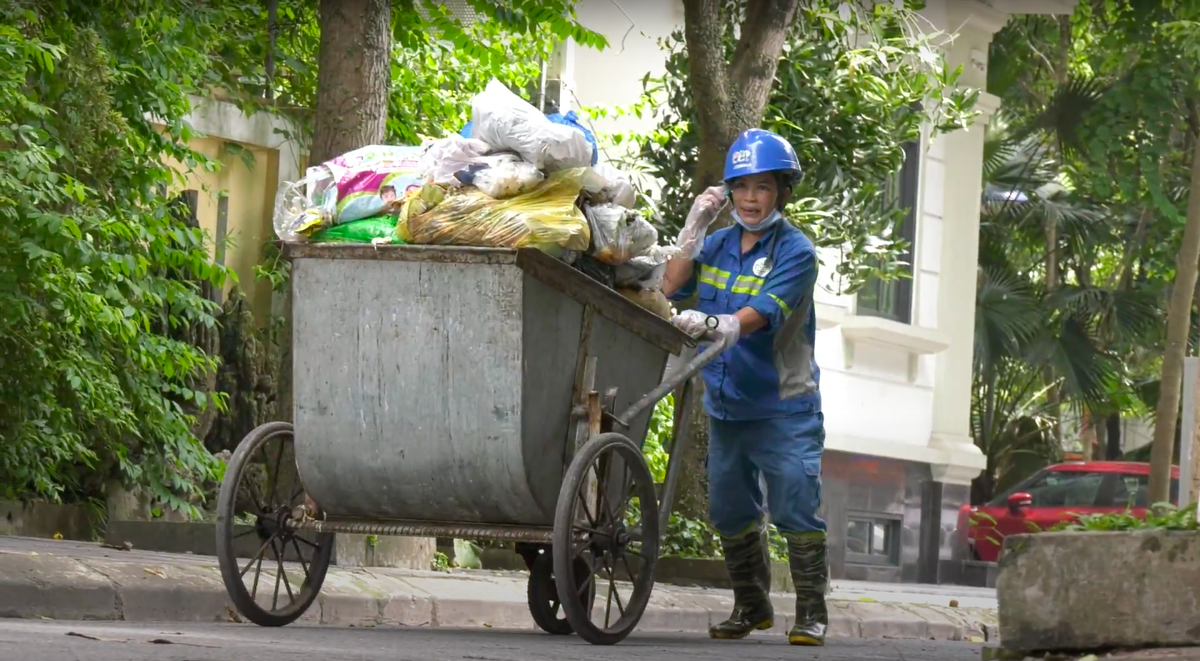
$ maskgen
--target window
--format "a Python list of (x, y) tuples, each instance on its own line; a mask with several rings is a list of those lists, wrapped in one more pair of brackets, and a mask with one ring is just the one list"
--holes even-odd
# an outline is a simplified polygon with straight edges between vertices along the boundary
[[(1040, 471), (1024, 481), (998, 495), (989, 502), (988, 506), (1002, 506), (1007, 504), (1007, 499), (1012, 493), (1025, 492), (1033, 496), (1033, 507), (1097, 507), (1125, 509), (1129, 507), (1140, 508), (1148, 507), (1149, 476), (1100, 472), (1070, 471)], [(1172, 478), (1170, 486), (1169, 497), (1172, 503), (1178, 503), (1179, 482), (1177, 478)]]
[[(1099, 503), (1100, 506), (1113, 507), (1122, 509), (1133, 508), (1146, 508), (1150, 506), (1148, 489), (1149, 485), (1149, 475), (1120, 474), (1116, 482), (1110, 499), (1105, 497), (1103, 502)], [(1171, 502), (1178, 503), (1179, 482), (1178, 478), (1172, 478), (1170, 486), (1169, 497)]]
[(1026, 492), (1032, 496), (1032, 507), (1040, 507), (1095, 506), (1101, 485), (1110, 473), (1071, 471), (1044, 471), (1037, 474), (992, 501), (989, 505), (998, 506), (1007, 504), (1007, 497), (1013, 493)]
[(869, 514), (849, 514), (847, 518), (846, 537), (846, 562), (860, 564), (876, 564), (899, 565), (899, 548), (900, 520), (896, 518)]
[(904, 163), (900, 171), (884, 186), (885, 202), (891, 205), (897, 205), (907, 211), (898, 229), (899, 236), (910, 245), (898, 258), (908, 264), (901, 269), (903, 274), (900, 278), (887, 282), (872, 278), (857, 293), (857, 310), (860, 315), (881, 317), (908, 324), (912, 321), (912, 294), (913, 260), (917, 222), (916, 217), (920, 164), (920, 142), (915, 141), (906, 143)]

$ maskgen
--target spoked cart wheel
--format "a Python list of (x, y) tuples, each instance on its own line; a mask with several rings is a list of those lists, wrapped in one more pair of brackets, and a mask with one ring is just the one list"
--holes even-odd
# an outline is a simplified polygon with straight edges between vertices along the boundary
[[(537, 555), (530, 568), (530, 575), (528, 585), (528, 604), (535, 623), (544, 631), (553, 635), (569, 635), (575, 632), (570, 623), (565, 619), (553, 572), (553, 563), (551, 551), (547, 549)], [(578, 598), (583, 609), (590, 612), (594, 601), (596, 590), (587, 563), (578, 557), (575, 562), (575, 580), (580, 581), (576, 586)]]
[[(329, 566), (334, 543), (334, 533), (325, 533), (301, 537), (285, 525), (290, 518), (303, 516), (305, 500), (294, 460), (294, 433), (291, 423), (272, 422), (257, 427), (241, 441), (228, 464), (219, 495), (216, 530), (218, 559), (227, 592), (240, 614), (259, 626), (275, 627), (289, 624), (301, 616), (317, 597)], [(237, 546), (258, 550), (248, 558), (238, 558)], [(235, 533), (235, 526), (243, 523), (252, 525), (251, 529)], [(254, 543), (248, 545), (239, 540), (250, 537)]]
[[(552, 548), (554, 574), (561, 604), (567, 621), (581, 638), (590, 643), (608, 645), (620, 642), (636, 627), (648, 603), (654, 584), (654, 571), (659, 551), (659, 531), (658, 504), (652, 476), (639, 448), (626, 437), (615, 433), (603, 433), (588, 441), (579, 451), (566, 472), (557, 503)], [(595, 585), (596, 596), (604, 601), (590, 608), (574, 594), (577, 586)]]

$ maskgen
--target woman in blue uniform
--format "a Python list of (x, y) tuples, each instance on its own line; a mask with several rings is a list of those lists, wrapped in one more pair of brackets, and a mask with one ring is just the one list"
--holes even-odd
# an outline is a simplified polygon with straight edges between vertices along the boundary
[[(731, 617), (709, 629), (713, 638), (736, 639), (773, 626), (774, 614), (769, 594), (770, 566), (766, 540), (766, 514), (788, 542), (790, 568), (796, 588), (796, 623), (788, 635), (792, 645), (823, 645), (828, 624), (825, 595), (828, 579), (825, 523), (817, 514), (821, 499), (820, 468), (825, 436), (819, 389), (819, 371), (813, 356), (816, 328), (812, 302), (818, 263), (813, 242), (781, 216), (800, 172), (795, 150), (782, 136), (755, 128), (740, 135), (727, 154), (723, 186), (709, 188), (696, 199), (676, 243), (683, 252), (666, 267), (665, 294), (677, 301), (698, 293), (696, 308), (677, 315), (672, 322), (693, 336), (702, 333), (710, 316), (716, 318), (716, 332), (737, 342), (704, 369), (705, 409), (711, 420), (707, 464), (710, 492), (710, 518), (720, 537), (736, 600)], [(705, 237), (712, 222), (727, 203), (736, 224)], [(766, 483), (765, 508), (760, 478)]]

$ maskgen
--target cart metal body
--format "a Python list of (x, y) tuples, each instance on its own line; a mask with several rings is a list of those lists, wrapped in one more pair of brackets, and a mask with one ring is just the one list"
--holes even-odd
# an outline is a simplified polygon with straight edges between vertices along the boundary
[[(586, 356), (596, 357), (595, 391), (617, 388), (615, 407), (621, 411), (660, 383), (669, 354), (680, 352), (688, 338), (666, 322), (590, 281), (587, 276), (541, 253), (460, 249), (376, 249), (370, 246), (304, 246), (293, 251), (294, 386), (297, 464), (306, 490), (330, 518), (551, 527), (562, 476), (573, 454), (572, 408), (582, 388)], [(652, 409), (640, 412), (623, 433), (640, 446), (644, 440)]]
[[(218, 553), (227, 589), (243, 615), (264, 626), (281, 626), (297, 619), (314, 600), (327, 570), (334, 533), (362, 533), (514, 541), (530, 569), (530, 607), (536, 623), (549, 633), (576, 633), (592, 644), (618, 643), (637, 625), (651, 592), (661, 522), (668, 519), (695, 390), (695, 374), (726, 347), (717, 341), (663, 380), (670, 356), (681, 356), (696, 342), (665, 321), (571, 267), (538, 251), (454, 247), (288, 244), (283, 254), (292, 261), (294, 424), (268, 423), (248, 434), (229, 463), (218, 506)], [(655, 403), (675, 392), (675, 421), (665, 484), (656, 489), (641, 451)], [(232, 550), (233, 521), (242, 512), (251, 512), (261, 544), (253, 588), (243, 582), (255, 559), (244, 567)], [(257, 591), (266, 550), (275, 553), (274, 597), (269, 609)], [(611, 602), (619, 580), (635, 586), (615, 623), (610, 625)], [(593, 622), (597, 580), (610, 580), (603, 627)], [(301, 559), (304, 580), (294, 595), (283, 556)], [(269, 491), (292, 494), (280, 500), (245, 495), (248, 487), (265, 482)], [(288, 483), (284, 475), (285, 444), (294, 450), (294, 478)], [(266, 480), (253, 478), (257, 455), (266, 457)], [(648, 579), (629, 564), (632, 558), (643, 560)], [(292, 602), (279, 608), (281, 582)], [(269, 446), (276, 441), (279, 447), (271, 470)], [(315, 543), (296, 533), (318, 532)]]

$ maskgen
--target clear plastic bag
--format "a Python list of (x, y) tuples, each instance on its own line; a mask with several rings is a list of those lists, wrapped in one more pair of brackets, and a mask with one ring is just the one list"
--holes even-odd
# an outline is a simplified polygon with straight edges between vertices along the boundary
[(584, 168), (554, 172), (533, 190), (508, 199), (497, 200), (476, 189), (465, 188), (451, 195), (431, 210), (408, 219), (406, 241), (416, 244), (425, 244), (515, 248), (533, 247), (558, 256), (565, 250), (586, 251), (590, 242), (589, 224), (575, 202), (580, 193)]
[(648, 221), (629, 210), (613, 204), (591, 206), (589, 210), (593, 233), (593, 256), (598, 260), (609, 265), (618, 266), (627, 262), (637, 255), (654, 245), (657, 241), (657, 231)]
[(312, 169), (305, 178), (295, 182), (287, 182), (277, 190), (272, 222), (277, 237), (286, 242), (304, 242), (310, 233), (333, 224), (336, 216), (336, 195), (331, 195), (327, 192), (333, 187), (333, 176), (328, 170)]
[(615, 278), (617, 286), (635, 289), (654, 290), (661, 289), (666, 267), (666, 263), (680, 253), (679, 247), (654, 245), (624, 264), (617, 266), (615, 272)]
[(593, 201), (600, 203), (613, 203), (623, 207), (630, 208), (635, 207), (637, 201), (636, 194), (628, 176), (616, 168), (606, 163), (601, 163), (594, 166), (594, 171), (605, 179), (605, 184), (599, 192), (593, 196)]
[(532, 190), (546, 178), (533, 164), (521, 161), (506, 161), (479, 171), (474, 174), (473, 181), (477, 188), (491, 197), (497, 199), (504, 199), (513, 197)]
[(592, 147), (584, 133), (570, 126), (554, 123), (533, 106), (516, 95), (496, 79), (492, 79), (483, 91), (472, 100), (471, 138), (479, 139), (499, 150), (512, 150), (540, 170), (551, 172), (588, 166), (592, 163)]

